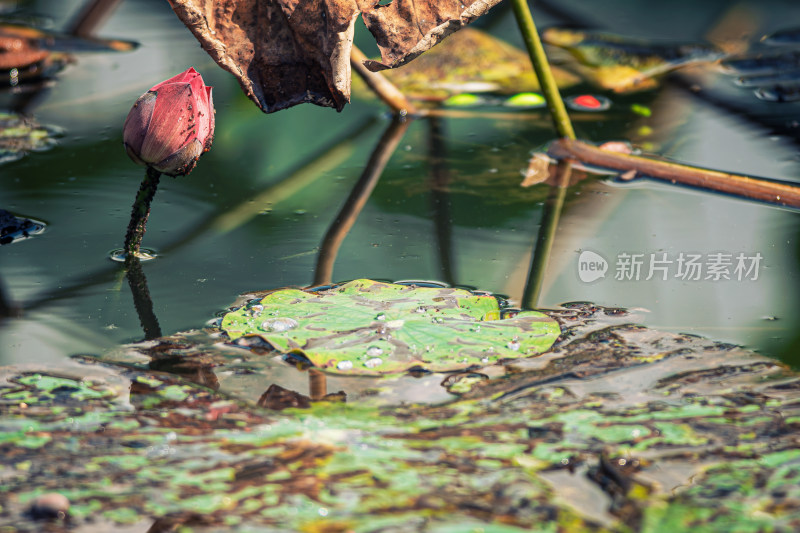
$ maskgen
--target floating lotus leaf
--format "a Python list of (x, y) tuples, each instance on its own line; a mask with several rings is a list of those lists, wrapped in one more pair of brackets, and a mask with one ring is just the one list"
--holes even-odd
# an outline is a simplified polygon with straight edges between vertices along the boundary
[(463, 289), (422, 287), (372, 281), (361, 279), (317, 292), (290, 289), (273, 292), (259, 301), (229, 313), (223, 319), (221, 327), (233, 340), (243, 336), (259, 336), (280, 352), (303, 355), (316, 366), (330, 372), (348, 374), (383, 374), (401, 372), (414, 367), (435, 371), (448, 371), (493, 363), (499, 360), (527, 357), (548, 349), (561, 332), (556, 322), (543, 314), (531, 311), (521, 312), (512, 318), (502, 319), (497, 299), (489, 295), (477, 295)]
[(590, 32), (558, 28), (549, 28), (541, 35), (544, 42), (567, 50), (581, 63), (575, 67), (579, 74), (589, 81), (601, 87), (619, 92), (626, 92), (656, 88), (657, 83), (654, 77), (686, 65), (717, 60), (724, 55), (722, 51), (712, 45), (703, 43), (658, 43), (629, 38), (608, 33)]
[[(539, 91), (540, 86), (532, 68), (529, 55), (524, 51), (489, 34), (473, 28), (465, 28), (449, 37), (432, 49), (401, 68), (385, 71), (384, 75), (399, 87), (408, 97), (421, 100), (438, 101), (463, 92), (512, 94), (524, 91)], [(553, 66), (552, 71), (557, 84), (562, 89), (576, 84), (580, 81), (577, 76), (557, 66)], [(354, 91), (366, 92), (363, 82), (359, 79), (353, 79)]]

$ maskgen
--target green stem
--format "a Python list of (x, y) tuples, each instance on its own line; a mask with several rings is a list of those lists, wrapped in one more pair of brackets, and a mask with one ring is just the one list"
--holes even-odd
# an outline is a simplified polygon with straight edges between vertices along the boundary
[(124, 247), (124, 252), (127, 260), (138, 256), (142, 239), (146, 230), (146, 225), (150, 210), (150, 205), (155, 194), (158, 186), (161, 173), (149, 167), (148, 167), (135, 201), (132, 208), (131, 216), (126, 235)]
[(576, 138), (572, 125), (551, 70), (534, 22), (533, 18), (526, 0), (511, 0), (513, 11), (531, 59), (535, 73), (538, 79), (557, 132), (560, 137), (572, 139)]

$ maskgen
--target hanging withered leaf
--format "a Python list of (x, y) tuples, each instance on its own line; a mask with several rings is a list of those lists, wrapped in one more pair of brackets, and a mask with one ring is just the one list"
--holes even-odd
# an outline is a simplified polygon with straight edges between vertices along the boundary
[(373, 71), (400, 66), (413, 59), (490, 9), (501, 0), (396, 0), (384, 6), (374, 0), (273, 0), (169, 0), (174, 11), (215, 61), (238, 79), (246, 95), (268, 113), (306, 102), (341, 110), (350, 98), (350, 59), (355, 21), (360, 12), (381, 50), (381, 60), (365, 63)]
[(629, 38), (608, 33), (590, 32), (558, 28), (549, 28), (542, 33), (542, 40), (548, 44), (564, 48), (579, 61), (575, 68), (581, 76), (600, 87), (622, 93), (653, 88), (657, 86), (656, 77), (677, 68), (692, 64), (714, 61), (722, 57), (724, 53), (713, 45), (702, 43), (658, 43)]

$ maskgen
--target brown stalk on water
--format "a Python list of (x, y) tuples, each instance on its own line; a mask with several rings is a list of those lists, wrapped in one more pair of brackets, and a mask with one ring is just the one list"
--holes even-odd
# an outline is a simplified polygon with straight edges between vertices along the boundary
[(606, 151), (587, 143), (569, 139), (558, 139), (551, 144), (548, 153), (557, 159), (570, 158), (589, 164), (624, 172), (633, 172), (640, 175), (752, 199), (792, 207), (800, 207), (800, 187), (756, 177), (747, 176), (690, 166), (678, 163), (654, 159), (646, 157)]
[(364, 53), (354, 45), (352, 45), (350, 60), (352, 69), (361, 77), (371, 90), (375, 92), (381, 100), (393, 110), (395, 114), (404, 115), (408, 114), (415, 115), (418, 113), (417, 109), (395, 85), (384, 76), (378, 72), (373, 72), (367, 69), (363, 61), (369, 60)]

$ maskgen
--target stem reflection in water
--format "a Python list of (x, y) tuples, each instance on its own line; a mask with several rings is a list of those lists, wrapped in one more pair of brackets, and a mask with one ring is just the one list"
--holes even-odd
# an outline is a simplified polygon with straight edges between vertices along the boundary
[(135, 308), (139, 317), (145, 336), (145, 340), (151, 340), (162, 336), (162, 334), (158, 320), (154, 312), (153, 305), (147, 284), (147, 280), (143, 271), (139, 258), (134, 255), (127, 257), (125, 264), (127, 280), (131, 289)]
[(544, 207), (541, 225), (533, 253), (527, 281), (523, 292), (522, 307), (526, 309), (536, 308), (541, 291), (545, 274), (557, 228), (572, 173), (572, 162), (568, 160), (561, 160), (556, 168), (555, 184), (551, 186), (550, 193)]
[(431, 208), (434, 221), (440, 264), (440, 272), (441, 280), (451, 285), (456, 285), (452, 245), (452, 221), (450, 209), (451, 201), (448, 189), (451, 179), (450, 173), (446, 163), (447, 147), (446, 148), (444, 125), (441, 119), (434, 117), (427, 118), (428, 126), (428, 132), (430, 177), (429, 181), (431, 194)]
[(313, 285), (322, 285), (331, 283), (334, 263), (341, 245), (362, 210), (409, 125), (407, 121), (402, 119), (394, 119), (381, 138), (373, 152), (359, 180), (353, 188), (349, 196), (326, 233), (322, 241), (314, 275)]

